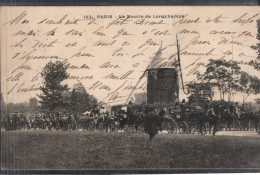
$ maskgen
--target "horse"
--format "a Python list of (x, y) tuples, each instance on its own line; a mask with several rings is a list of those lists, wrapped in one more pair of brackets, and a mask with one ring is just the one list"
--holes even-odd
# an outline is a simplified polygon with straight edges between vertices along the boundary
[(244, 111), (242, 112), (241, 112), (240, 116), (241, 130), (245, 130), (243, 131), (247, 130), (248, 132), (250, 125), (250, 118), (252, 118), (251, 115), (253, 115), (253, 112), (249, 111)]
[(135, 129), (137, 133), (139, 131), (140, 133), (143, 129), (144, 125), (144, 116), (145, 116), (144, 112), (139, 112), (141, 113), (138, 113), (136, 118), (135, 121)]
[(76, 120), (78, 128), (78, 129), (87, 130), (87, 116), (85, 115), (82, 115), (78, 116)]
[(77, 123), (75, 119), (73, 114), (71, 114), (71, 116), (70, 114), (68, 118), (67, 121), (68, 119), (67, 124), (67, 129), (70, 130), (76, 130), (77, 126)]
[(240, 123), (238, 119), (239, 119), (238, 116), (235, 115), (230, 113), (231, 112), (227, 109), (224, 109), (222, 113), (221, 119), (222, 117), (223, 122), (225, 122), (225, 126), (226, 130), (227, 130), (231, 131), (231, 127), (235, 130), (241, 129), (240, 128)]

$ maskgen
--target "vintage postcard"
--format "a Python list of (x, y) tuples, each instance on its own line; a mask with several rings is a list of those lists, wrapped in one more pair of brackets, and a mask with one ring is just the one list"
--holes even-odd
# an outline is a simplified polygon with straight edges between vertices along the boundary
[(1, 170), (154, 170), (195, 169), (253, 169), (258, 172), (260, 168), (260, 16), (260, 7), (256, 6), (203, 6), (136, 6), (40, 7), (0, 7), (1, 99)]

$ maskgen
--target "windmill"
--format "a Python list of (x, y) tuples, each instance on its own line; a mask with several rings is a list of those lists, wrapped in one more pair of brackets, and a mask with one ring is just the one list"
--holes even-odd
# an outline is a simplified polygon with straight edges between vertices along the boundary
[(180, 62), (180, 47), (178, 41), (177, 35), (176, 34), (177, 46), (177, 60), (174, 58), (168, 59), (162, 58), (162, 42), (160, 46), (160, 47), (153, 58), (151, 62), (147, 67), (132, 90), (126, 101), (126, 105), (128, 103), (130, 98), (138, 85), (147, 72), (148, 72), (147, 90), (147, 103), (150, 104), (172, 104), (179, 100), (179, 71), (182, 84), (182, 88), (184, 92), (184, 88), (182, 76), (182, 72)]

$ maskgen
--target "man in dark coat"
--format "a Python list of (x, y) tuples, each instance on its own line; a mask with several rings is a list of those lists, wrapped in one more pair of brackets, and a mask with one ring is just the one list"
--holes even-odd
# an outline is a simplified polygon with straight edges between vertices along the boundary
[(3, 122), (4, 120), (5, 127), (6, 132), (7, 131), (12, 129), (12, 119), (9, 114), (7, 114), (4, 119)]
[(145, 132), (149, 134), (150, 138), (150, 142), (153, 139), (158, 132), (158, 127), (161, 131), (162, 130), (161, 125), (160, 119), (159, 118), (156, 113), (155, 108), (151, 106), (147, 107), (145, 114), (146, 113), (144, 120), (144, 122)]
[(181, 104), (180, 104), (181, 118), (182, 121), (187, 121), (188, 119), (186, 108), (185, 101), (185, 99), (183, 99)]
[(132, 105), (133, 104), (130, 100), (129, 103), (127, 107), (127, 116), (130, 123), (133, 124), (134, 120), (133, 122), (134, 118), (134, 111)]

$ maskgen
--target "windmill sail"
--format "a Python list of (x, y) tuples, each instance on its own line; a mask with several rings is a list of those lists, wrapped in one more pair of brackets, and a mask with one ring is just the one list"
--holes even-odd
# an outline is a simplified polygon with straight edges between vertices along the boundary
[(158, 50), (152, 60), (148, 68), (149, 69), (157, 68), (158, 64), (162, 61), (161, 54), (162, 56), (162, 41), (161, 44)]
[(176, 69), (176, 58), (174, 57), (169, 57), (169, 58), (165, 55), (163, 54), (163, 50), (166, 49), (162, 47), (162, 42), (160, 46), (160, 47), (153, 58), (149, 67), (147, 68), (150, 69), (167, 68), (172, 68)]
[(182, 84), (182, 89), (184, 94), (187, 94), (185, 91), (183, 79), (182, 71), (181, 67), (180, 54), (180, 46), (178, 42), (178, 38), (176, 33), (177, 50), (177, 55), (178, 59), (177, 64), (179, 68), (181, 82)]

